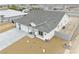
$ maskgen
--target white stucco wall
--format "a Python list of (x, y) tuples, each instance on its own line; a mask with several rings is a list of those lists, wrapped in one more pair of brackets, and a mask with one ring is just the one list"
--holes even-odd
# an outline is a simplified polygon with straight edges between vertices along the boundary
[[(31, 27), (27, 28), (29, 27), (21, 24), (21, 30), (25, 31), (27, 34), (29, 30), (29, 32), (32, 32), (33, 30)], [(39, 33), (40, 32), (36, 29), (34, 29), (36, 37), (41, 39), (42, 40), (46, 40), (44, 39), (45, 33), (44, 31), (44, 36), (40, 36)], [(20, 23), (16, 23), (16, 28), (20, 29), (19, 28), (19, 25), (18, 24)]]
[(50, 30), (50, 34), (49, 32), (48, 34), (44, 36), (44, 39), (46, 39), (50, 40), (54, 35), (55, 31), (60, 31), (58, 30), (62, 29), (62, 27), (66, 25), (69, 21), (69, 19), (68, 15), (65, 14), (59, 23), (56, 28), (51, 31)]
[(56, 29), (53, 29), (50, 33), (46, 33), (48, 34), (44, 36), (44, 39), (50, 40), (54, 35), (54, 33)]
[(39, 34), (39, 30), (36, 30), (35, 34), (37, 38), (40, 38), (41, 40), (45, 40), (45, 36), (46, 38), (45, 34), (46, 36), (46, 32), (43, 32), (43, 36), (40, 36)]
[[(28, 32), (28, 26), (26, 26), (22, 24), (20, 24), (21, 30), (26, 31), (24, 32)], [(20, 29), (19, 28), (19, 23), (16, 23), (16, 28)]]
[(66, 14), (65, 14), (58, 25), (57, 24), (56, 31), (60, 31), (58, 30), (62, 29), (62, 27), (66, 25), (69, 21), (69, 16)]

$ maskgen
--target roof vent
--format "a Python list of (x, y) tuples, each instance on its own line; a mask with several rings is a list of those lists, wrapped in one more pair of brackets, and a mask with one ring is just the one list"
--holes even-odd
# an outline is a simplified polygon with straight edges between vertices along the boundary
[(32, 22), (29, 24), (32, 26), (36, 26), (36, 24)]

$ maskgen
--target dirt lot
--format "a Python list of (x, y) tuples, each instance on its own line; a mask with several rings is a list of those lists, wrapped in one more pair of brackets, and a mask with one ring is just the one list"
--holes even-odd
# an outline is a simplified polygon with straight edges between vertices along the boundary
[(5, 49), (0, 52), (1, 53), (24, 53), (22, 54), (27, 53), (64, 53), (64, 49), (65, 50), (63, 46), (64, 42), (63, 44), (64, 41), (57, 37), (52, 38), (51, 40), (46, 42), (41, 40), (37, 38), (35, 38), (33, 39), (26, 36), (26, 37), (23, 38), (19, 41), (18, 41), (12, 45)]
[(15, 27), (15, 24), (9, 23), (3, 23), (5, 24), (0, 24), (0, 33), (4, 32), (11, 29)]

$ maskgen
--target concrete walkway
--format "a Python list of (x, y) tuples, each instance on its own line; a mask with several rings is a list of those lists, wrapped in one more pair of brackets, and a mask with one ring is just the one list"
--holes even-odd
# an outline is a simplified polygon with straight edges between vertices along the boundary
[(79, 54), (79, 36), (77, 36), (72, 45), (71, 54)]
[(72, 46), (71, 53), (74, 54), (79, 54), (79, 26), (78, 29), (77, 35), (73, 41), (72, 42)]
[(23, 37), (27, 35), (26, 34), (24, 31), (21, 31), (19, 30), (15, 28), (13, 29), (3, 33), (0, 33), (0, 50), (2, 50), (7, 47), (19, 40)]

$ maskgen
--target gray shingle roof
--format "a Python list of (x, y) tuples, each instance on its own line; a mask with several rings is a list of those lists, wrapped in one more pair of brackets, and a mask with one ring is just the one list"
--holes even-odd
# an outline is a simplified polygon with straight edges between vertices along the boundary
[(43, 31), (48, 33), (49, 32), (57, 26), (62, 18), (64, 16), (65, 12), (55, 11), (49, 11), (37, 10), (34, 10), (30, 11), (27, 15), (20, 19), (14, 21), (20, 23), (24, 25), (28, 25), (27, 26), (32, 22), (37, 25), (38, 25), (46, 21), (47, 21), (47, 22), (37, 27), (38, 30)]

